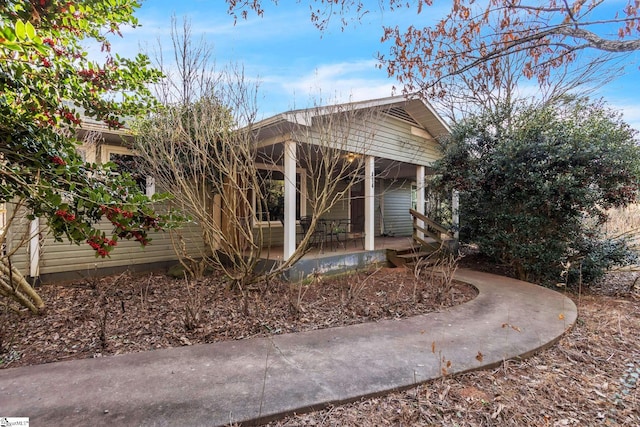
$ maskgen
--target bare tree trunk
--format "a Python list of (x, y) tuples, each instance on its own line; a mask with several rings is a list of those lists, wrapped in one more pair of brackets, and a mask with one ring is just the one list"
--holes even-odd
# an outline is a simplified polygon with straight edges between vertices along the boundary
[(14, 300), (24, 307), (28, 308), (32, 313), (37, 314), (41, 313), (45, 306), (43, 300), (26, 280), (22, 274), (14, 267), (9, 264), (9, 258), (4, 257), (0, 263), (0, 295)]

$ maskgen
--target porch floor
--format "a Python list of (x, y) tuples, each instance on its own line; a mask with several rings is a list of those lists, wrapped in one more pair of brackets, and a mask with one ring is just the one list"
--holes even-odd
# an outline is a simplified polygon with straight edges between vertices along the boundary
[[(333, 247), (329, 244), (319, 247), (312, 247), (302, 258), (302, 260), (309, 260), (314, 259), (329, 258), (341, 255), (347, 255), (368, 252), (362, 248), (362, 239), (350, 240), (345, 244), (341, 243), (337, 244), (334, 242)], [(412, 238), (409, 236), (403, 236), (401, 237), (375, 237), (374, 241), (375, 245), (375, 251), (380, 251), (388, 249), (392, 249), (396, 250), (412, 248)], [(266, 250), (262, 255), (262, 259), (278, 261), (283, 259), (283, 246), (274, 246)]]

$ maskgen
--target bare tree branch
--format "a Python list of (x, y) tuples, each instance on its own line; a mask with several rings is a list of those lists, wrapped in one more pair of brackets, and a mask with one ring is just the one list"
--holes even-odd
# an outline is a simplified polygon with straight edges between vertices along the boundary
[(610, 52), (630, 52), (640, 50), (640, 39), (626, 40), (617, 40), (605, 39), (590, 31), (566, 25), (556, 27), (552, 32), (562, 35), (572, 37), (577, 39), (581, 39), (587, 42), (586, 46), (600, 50)]

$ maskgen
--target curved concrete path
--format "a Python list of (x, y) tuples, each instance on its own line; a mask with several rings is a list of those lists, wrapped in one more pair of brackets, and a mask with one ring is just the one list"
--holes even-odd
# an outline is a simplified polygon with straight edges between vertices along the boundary
[(92, 426), (105, 425), (188, 426), (212, 426), (245, 421), (262, 422), (279, 415), (321, 408), (328, 403), (339, 403), (410, 386), (439, 377), (449, 361), (448, 375), (498, 364), (507, 359), (525, 356), (556, 341), (576, 321), (577, 311), (573, 302), (562, 294), (538, 286), (491, 274), (460, 270), (456, 277), (477, 287), (480, 295), (474, 300), (446, 311), (403, 319), (262, 338), (153, 351), (148, 352), (0, 370), (0, 417), (29, 417), (32, 425)]

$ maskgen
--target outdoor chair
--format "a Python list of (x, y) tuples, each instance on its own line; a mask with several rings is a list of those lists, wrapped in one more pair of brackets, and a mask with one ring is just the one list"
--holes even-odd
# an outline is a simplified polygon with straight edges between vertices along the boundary
[[(324, 240), (324, 231), (321, 223), (317, 223), (315, 229), (312, 233), (309, 242), (310, 247), (322, 247)], [(312, 217), (308, 216), (304, 216), (300, 218), (301, 233), (299, 233), (300, 237), (301, 242), (308, 233), (311, 227)]]
[(346, 237), (349, 227), (349, 220), (342, 220), (325, 220), (325, 239), (329, 244), (332, 251), (335, 251), (341, 244), (346, 250)]
[(354, 247), (358, 247), (358, 243), (360, 242), (360, 245), (363, 250), (364, 248), (364, 232), (347, 232), (346, 235), (346, 240), (348, 241), (350, 240), (354, 242)]
[(346, 241), (353, 241), (354, 247), (358, 247), (359, 242), (361, 247), (364, 250), (365, 244), (364, 240), (365, 235), (364, 231), (353, 231), (354, 224), (360, 224), (361, 227), (363, 227), (364, 219), (362, 216), (358, 216), (350, 222), (348, 229), (349, 231), (347, 232), (345, 237)]

